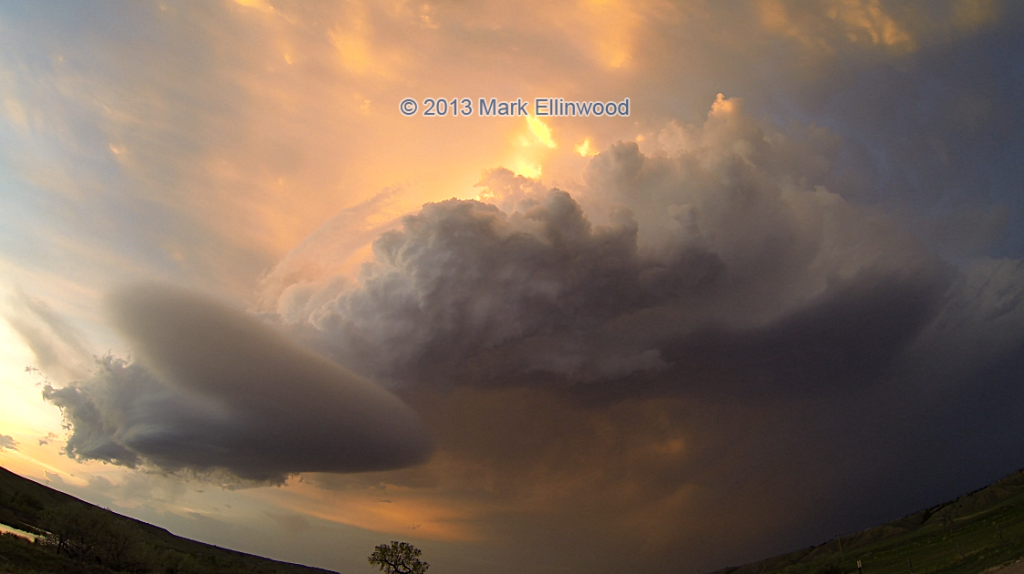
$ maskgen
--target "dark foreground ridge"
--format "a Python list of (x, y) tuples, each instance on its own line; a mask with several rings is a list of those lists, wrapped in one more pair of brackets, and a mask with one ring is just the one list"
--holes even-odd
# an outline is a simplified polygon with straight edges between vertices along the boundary
[(10, 534), (0, 535), (0, 574), (104, 574), (114, 572), (127, 572), (135, 574), (338, 574), (332, 571), (276, 561), (175, 536), (166, 530), (95, 506), (0, 468), (0, 523), (37, 535), (46, 535), (35, 542)]
[(1024, 468), (988, 486), (947, 502), (854, 534), (842, 536), (822, 544), (737, 567), (724, 568), (711, 574), (976, 574), (1024, 557)]

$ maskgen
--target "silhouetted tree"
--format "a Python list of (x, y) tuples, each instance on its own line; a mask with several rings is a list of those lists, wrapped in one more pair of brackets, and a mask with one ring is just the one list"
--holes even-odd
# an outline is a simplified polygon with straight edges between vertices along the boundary
[(102, 519), (99, 512), (85, 506), (72, 504), (50, 508), (44, 514), (44, 528), (50, 532), (42, 542), (45, 546), (53, 547), (56, 552), (81, 562), (91, 561), (95, 558), (100, 541), (98, 535), (103, 529)]
[(49, 533), (40, 540), (41, 545), (52, 548), (58, 553), (82, 563), (98, 563), (115, 570), (124, 570), (137, 565), (134, 556), (137, 546), (137, 538), (136, 527), (127, 519), (109, 514), (97, 508), (75, 504), (52, 507), (43, 513), (44, 523)]
[(367, 559), (372, 566), (377, 566), (386, 574), (422, 574), (428, 569), (429, 564), (420, 560), (421, 550), (406, 542), (392, 541), (390, 545), (384, 544), (377, 546), (374, 551)]

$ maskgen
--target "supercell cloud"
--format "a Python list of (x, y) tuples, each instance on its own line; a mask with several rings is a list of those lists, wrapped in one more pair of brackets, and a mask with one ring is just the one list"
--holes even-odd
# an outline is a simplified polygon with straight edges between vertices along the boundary
[(631, 395), (650, 392), (780, 396), (824, 392), (877, 381), (956, 294), (950, 291), (957, 272), (881, 214), (853, 206), (823, 186), (829, 163), (828, 133), (797, 129), (786, 132), (761, 125), (744, 114), (741, 101), (719, 97), (703, 126), (686, 130), (687, 148), (673, 153), (642, 153), (636, 143), (618, 143), (595, 157), (585, 172), (585, 186), (575, 194), (543, 187), (500, 168), (489, 173), (483, 183), (487, 202), (455, 199), (428, 205), (374, 242), (375, 260), (365, 268), (359, 284), (329, 298), (307, 283), (284, 290), (276, 310), (341, 363), (397, 384), (466, 385), (486, 387), (513, 385), (556, 385), (584, 392)]
[[(935, 255), (899, 218), (848, 201), (828, 188), (834, 137), (821, 128), (778, 128), (747, 116), (740, 100), (719, 98), (701, 126), (670, 125), (659, 136), (663, 148), (645, 152), (632, 142), (615, 144), (591, 159), (582, 183), (570, 193), (497, 169), (486, 174), (480, 201), (455, 199), (426, 205), (374, 241), (374, 258), (355, 283), (328, 274), (283, 285), (274, 273), (275, 311), (294, 335), (337, 361), (414, 396), (437, 439), (439, 455), (421, 471), (365, 479), (449, 492), (448, 504), (473, 495), (529, 512), (487, 514), (472, 524), (513, 549), (526, 547), (551, 568), (663, 568), (666, 552), (697, 556), (705, 567), (745, 559), (908, 512), (1020, 466), (1013, 453), (1024, 447), (1012, 406), (1024, 402), (1018, 382), (1024, 371), (1024, 268), (1018, 260), (978, 259), (958, 267)], [(616, 549), (579, 562), (569, 562), (553, 540), (576, 546)], [(347, 488), (348, 480), (322, 478), (323, 485)], [(551, 527), (536, 530), (542, 515)]]
[[(203, 473), (224, 471), (247, 481), (280, 482), (295, 472), (341, 473), (410, 468), (355, 476), (310, 475), (311, 483), (341, 491), (395, 487), (445, 508), (463, 508), (467, 499), (488, 501), (457, 522), (460, 530), (521, 550), (555, 569), (637, 566), (657, 571), (667, 551), (700, 556), (704, 567), (746, 558), (899, 515), (1019, 466), (1011, 454), (1024, 446), (1012, 408), (1024, 401), (1018, 382), (1024, 370), (1024, 269), (1019, 260), (979, 258), (954, 266), (922, 242), (899, 217), (850, 201), (830, 188), (838, 146), (828, 130), (793, 125), (784, 129), (748, 116), (741, 100), (718, 97), (701, 126), (670, 124), (657, 134), (654, 148), (620, 141), (593, 157), (570, 192), (498, 168), (485, 173), (479, 200), (445, 200), (378, 227), (358, 225), (361, 207), (328, 223), (266, 275), (258, 299), (265, 319), (275, 321), (290, 338), (254, 317), (193, 293), (151, 284), (117, 292), (110, 300), (113, 322), (136, 354), (132, 363), (107, 357), (91, 377), (44, 392), (73, 425), (66, 451), (72, 457)], [(373, 256), (356, 281), (336, 272), (358, 238), (374, 232)], [(557, 541), (605, 549), (580, 562), (567, 562)], [(415, 404), (424, 421), (395, 396), (372, 379)]]
[(113, 323), (129, 343), (136, 357), (132, 363), (105, 357), (92, 377), (60, 388), (45, 387), (44, 397), (61, 408), (74, 430), (67, 443), (67, 454), (82, 459), (97, 459), (130, 466), (147, 463), (169, 471), (188, 469), (202, 473), (225, 470), (245, 480), (282, 482), (289, 474), (308, 471), (349, 472), (396, 468), (424, 461), (432, 450), (417, 414), (386, 390), (313, 353), (300, 349), (278, 332), (241, 312), (196, 294), (163, 285), (147, 284), (116, 292), (109, 300)]

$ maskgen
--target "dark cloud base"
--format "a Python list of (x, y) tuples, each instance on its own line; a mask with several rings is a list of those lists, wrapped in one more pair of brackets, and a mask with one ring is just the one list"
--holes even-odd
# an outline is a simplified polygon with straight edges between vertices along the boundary
[(105, 357), (93, 377), (58, 388), (47, 385), (43, 397), (61, 408), (73, 431), (66, 446), (68, 455), (81, 459), (96, 459), (129, 466), (145, 464), (172, 471), (186, 469), (202, 473), (224, 471), (243, 480), (281, 482), (287, 475), (307, 471), (350, 472), (396, 468), (424, 461), (432, 449), (416, 414), (391, 393), (314, 354), (297, 347), (276, 331), (239, 311), (196, 294), (162, 285), (148, 284), (121, 291), (110, 298), (114, 322), (138, 354), (136, 363)]

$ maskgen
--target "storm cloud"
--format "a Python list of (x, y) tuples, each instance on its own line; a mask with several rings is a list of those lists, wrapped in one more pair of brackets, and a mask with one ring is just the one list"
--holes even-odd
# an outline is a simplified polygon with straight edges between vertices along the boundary
[[(58, 11), (10, 1), (0, 11), (5, 48), (0, 58), (0, 148), (5, 159), (0, 231), (0, 284), (14, 294), (1, 415), (19, 451), (6, 459), (27, 465), (32, 458), (89, 481), (91, 490), (205, 542), (346, 571), (366, 568), (362, 541), (409, 539), (446, 573), (678, 572), (717, 568), (813, 544), (948, 500), (1024, 466), (1024, 264), (1023, 155), (1024, 3), (1001, 0), (828, 0), (533, 2), (316, 2), (226, 0), (206, 3), (96, 3)], [(402, 98), (453, 97), (632, 99), (629, 118), (407, 118), (395, 108)], [(286, 488), (248, 493), (212, 489), (168, 509), (155, 491), (131, 494), (149, 475), (53, 458), (32, 433), (58, 430), (50, 404), (60, 405), (71, 428), (66, 454), (131, 467), (273, 483), (302, 471)], [(174, 281), (252, 305), (248, 313), (168, 288), (122, 292), (112, 304), (132, 359), (92, 359), (93, 349), (122, 348), (93, 311), (110, 287), (144, 279)], [(346, 524), (343, 545), (336, 530), (279, 537), (285, 515)], [(353, 377), (374, 382), (417, 412), (398, 409), (352, 390)], [(51, 403), (43, 404), (20, 372), (33, 353)], [(393, 411), (409, 422), (407, 432), (390, 425)], [(175, 474), (156, 479), (190, 490)]]
[(604, 394), (657, 392), (773, 396), (824, 393), (877, 381), (946, 305), (956, 271), (930, 252), (892, 220), (866, 208), (855, 207), (821, 185), (829, 162), (826, 132), (796, 129), (789, 133), (756, 122), (744, 113), (741, 100), (718, 97), (704, 125), (685, 129), (691, 146), (675, 153), (643, 154), (634, 142), (616, 144), (592, 159), (585, 173), (585, 185), (576, 195), (539, 185), (502, 169), (491, 171), (482, 183), (486, 201), (454, 200), (427, 205), (374, 242), (375, 259), (364, 270), (359, 282), (331, 298), (300, 282), (284, 290), (276, 309), (295, 331), (344, 364), (398, 386), (418, 384), (491, 387), (553, 385)]
[(67, 455), (82, 459), (97, 459), (129, 466), (146, 464), (170, 471), (185, 469), (202, 473), (225, 471), (245, 480), (281, 482), (289, 474), (307, 471), (348, 472), (395, 468), (422, 462), (432, 450), (417, 415), (391, 393), (333, 363), (294, 345), (283, 335), (238, 310), (196, 294), (164, 285), (145, 284), (117, 292), (109, 299), (113, 323), (130, 344), (137, 357), (132, 363), (108, 356), (100, 361), (93, 377), (58, 388), (46, 385), (43, 397), (61, 408), (73, 431), (66, 445)]
[[(660, 134), (662, 149), (645, 153), (633, 142), (616, 143), (591, 159), (581, 184), (570, 193), (500, 169), (486, 173), (480, 200), (450, 200), (426, 205), (374, 241), (374, 256), (356, 283), (329, 276), (275, 285), (277, 316), (297, 339), (366, 375), (384, 380), (421, 408), (439, 451), (424, 468), (358, 477), (315, 476), (314, 483), (346, 494), (360, 488), (448, 508), (468, 499), (489, 501), (449, 520), (439, 509), (433, 528), (493, 540), (511, 556), (525, 546), (552, 571), (638, 568), (664, 572), (668, 552), (694, 556), (694, 568), (750, 558), (892, 518), (984, 482), (1021, 465), (1014, 455), (1024, 444), (1013, 410), (1023, 403), (1024, 267), (1019, 260), (979, 258), (958, 267), (938, 256), (898, 216), (849, 201), (826, 186), (837, 150), (832, 134), (820, 128), (793, 126), (783, 129), (745, 114), (741, 100), (719, 97), (702, 126), (668, 125)], [(603, 550), (565, 557), (565, 547)]]

